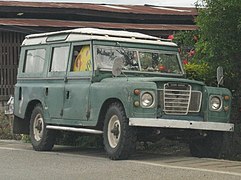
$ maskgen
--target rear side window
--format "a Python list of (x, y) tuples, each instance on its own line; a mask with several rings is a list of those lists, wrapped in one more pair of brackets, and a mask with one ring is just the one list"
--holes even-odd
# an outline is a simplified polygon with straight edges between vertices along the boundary
[(45, 61), (45, 56), (46, 52), (45, 49), (35, 49), (33, 50), (27, 50), (25, 56), (25, 65), (23, 71), (25, 73), (39, 73), (43, 72), (44, 65)]
[(52, 72), (59, 72), (66, 71), (67, 64), (68, 60), (69, 48), (68, 46), (65, 46), (61, 47), (57, 47), (53, 48), (52, 59), (51, 63), (52, 62), (50, 70)]

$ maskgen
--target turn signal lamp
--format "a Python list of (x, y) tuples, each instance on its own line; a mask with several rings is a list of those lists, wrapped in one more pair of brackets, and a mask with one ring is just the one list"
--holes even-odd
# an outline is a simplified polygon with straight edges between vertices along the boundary
[(135, 95), (140, 95), (141, 91), (139, 89), (135, 89), (134, 92)]
[(229, 99), (230, 101), (230, 96), (226, 95), (224, 96), (224, 100), (228, 101)]

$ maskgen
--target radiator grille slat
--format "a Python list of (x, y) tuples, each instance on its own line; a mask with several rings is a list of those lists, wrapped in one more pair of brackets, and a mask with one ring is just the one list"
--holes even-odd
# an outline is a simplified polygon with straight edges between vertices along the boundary
[(160, 100), (160, 104), (163, 108), (163, 110), (166, 114), (181, 115), (185, 115), (189, 113), (190, 112), (199, 112), (200, 110), (202, 97), (202, 93), (199, 91), (192, 91), (192, 87), (191, 86), (187, 84), (175, 83), (176, 84), (166, 83), (168, 84), (164, 84), (164, 88), (163, 89), (159, 89)]

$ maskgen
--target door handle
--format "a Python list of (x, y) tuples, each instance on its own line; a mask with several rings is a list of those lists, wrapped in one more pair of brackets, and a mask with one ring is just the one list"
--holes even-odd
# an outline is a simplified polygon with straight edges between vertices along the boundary
[(48, 88), (49, 87), (45, 88), (45, 96), (48, 96)]
[(70, 97), (70, 91), (66, 91), (66, 99), (69, 99)]

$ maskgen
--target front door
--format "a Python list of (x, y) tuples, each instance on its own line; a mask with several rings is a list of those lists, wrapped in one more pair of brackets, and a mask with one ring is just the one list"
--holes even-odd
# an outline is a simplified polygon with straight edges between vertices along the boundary
[(72, 54), (72, 58), (69, 64), (67, 75), (67, 80), (65, 86), (65, 93), (63, 118), (66, 123), (73, 125), (82, 125), (81, 121), (85, 121), (88, 119), (90, 110), (89, 103), (89, 91), (91, 83), (92, 70), (91, 55), (91, 49), (89, 43), (80, 43), (78, 44), (73, 44), (71, 50)]

